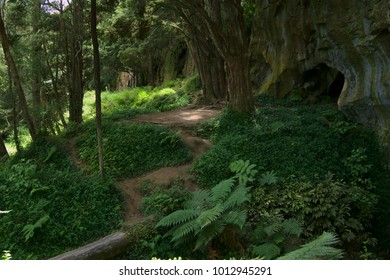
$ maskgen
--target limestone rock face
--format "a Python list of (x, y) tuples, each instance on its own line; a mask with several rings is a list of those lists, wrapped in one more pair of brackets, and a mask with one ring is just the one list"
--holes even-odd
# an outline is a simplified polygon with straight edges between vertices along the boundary
[(297, 91), (305, 94), (314, 99), (323, 93), (337, 98), (339, 109), (351, 119), (364, 124), (378, 126), (383, 128), (390, 116), (390, 0), (384, 0), (258, 0), (256, 15), (252, 37), (252, 47), (255, 66), (261, 73), (255, 82), (262, 86), (259, 92), (282, 98)]

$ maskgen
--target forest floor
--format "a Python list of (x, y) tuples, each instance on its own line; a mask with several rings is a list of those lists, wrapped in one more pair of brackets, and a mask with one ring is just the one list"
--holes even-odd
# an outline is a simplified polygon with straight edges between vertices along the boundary
[[(205, 106), (199, 106), (191, 105), (184, 108), (172, 111), (146, 114), (138, 116), (126, 122), (135, 123), (150, 123), (158, 125), (163, 125), (179, 132), (182, 139), (191, 152), (192, 158), (190, 162), (180, 166), (161, 168), (134, 178), (122, 179), (117, 182), (117, 186), (124, 196), (125, 209), (124, 210), (124, 226), (129, 226), (140, 222), (145, 219), (140, 210), (143, 197), (140, 188), (143, 182), (147, 181), (159, 186), (165, 187), (176, 180), (180, 179), (183, 183), (184, 187), (192, 191), (196, 190), (198, 187), (188, 170), (192, 165), (193, 161), (211, 147), (211, 143), (209, 141), (196, 136), (196, 127), (202, 121), (214, 118), (221, 112), (220, 108)], [(81, 162), (77, 155), (74, 141), (71, 140), (68, 145), (72, 157), (77, 166), (84, 169), (85, 163)]]

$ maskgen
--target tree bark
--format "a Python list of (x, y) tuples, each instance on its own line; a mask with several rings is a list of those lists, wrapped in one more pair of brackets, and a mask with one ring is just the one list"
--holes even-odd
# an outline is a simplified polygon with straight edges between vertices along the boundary
[(58, 80), (54, 75), (50, 62), (46, 47), (47, 46), (43, 45), (44, 55), (45, 53), (45, 58), (48, 70), (52, 83), (55, 99), (56, 109), (58, 116), (61, 121), (63, 127), (66, 127), (67, 123), (64, 117), (64, 113), (62, 108), (61, 99), (61, 95), (58, 89)]
[(70, 56), (71, 78), (69, 93), (69, 117), (70, 121), (80, 125), (83, 121), (82, 117), (83, 97), (83, 0), (72, 1), (73, 20), (72, 24), (71, 47)]
[(42, 54), (41, 41), (39, 33), (41, 16), (41, 0), (33, 0), (32, 17), (32, 24), (33, 32), (32, 45), (31, 60), (32, 80), (31, 91), (32, 95), (33, 115), (35, 127), (39, 131), (42, 124), (41, 112), (42, 110), (41, 105), (41, 91), (42, 69), (42, 63), (41, 65)]
[(100, 59), (98, 39), (97, 34), (97, 30), (96, 25), (97, 27), (96, 10), (96, 0), (91, 0), (91, 33), (93, 45), (93, 50), (94, 72), (95, 87), (96, 103), (96, 118), (97, 136), (98, 146), (99, 164), (99, 168), (101, 176), (104, 177), (105, 174), (104, 169), (103, 151), (102, 130), (102, 120), (101, 97), (101, 92), (100, 69)]
[(228, 99), (226, 81), (226, 75), (224, 67), (224, 61), (212, 41), (208, 35), (208, 31), (205, 27), (205, 25), (201, 23), (197, 17), (193, 17), (192, 14), (184, 9), (177, 9), (177, 11), (181, 16), (187, 26), (188, 31), (187, 38), (187, 45), (195, 60), (199, 75), (202, 82), (203, 96), (204, 102), (213, 103), (220, 101), (227, 101)]
[(0, 159), (7, 158), (9, 157), (8, 152), (4, 143), (2, 136), (0, 134)]
[(22, 111), (24, 119), (27, 125), (30, 134), (33, 140), (35, 139), (37, 134), (34, 123), (32, 119), (28, 108), (27, 101), (25, 95), (19, 76), (15, 63), (10, 50), (10, 46), (3, 19), (0, 12), (0, 37), (4, 54), (9, 70), (11, 74), (13, 84), (17, 93), (19, 101), (19, 105)]
[[(249, 47), (249, 39), (245, 25), (241, 0), (223, 0), (219, 1), (203, 0), (194, 0), (190, 1), (180, 0), (175, 1), (170, 1), (170, 4), (175, 6), (179, 12), (179, 14), (188, 25), (200, 29), (202, 34), (196, 34), (198, 41), (203, 37), (210, 38), (213, 46), (219, 53), (223, 59), (225, 69), (228, 95), (229, 107), (234, 110), (244, 113), (252, 113), (254, 110), (254, 103), (250, 80), (249, 69), (250, 56)], [(190, 33), (194, 30), (189, 29)], [(208, 46), (208, 50), (212, 49)]]

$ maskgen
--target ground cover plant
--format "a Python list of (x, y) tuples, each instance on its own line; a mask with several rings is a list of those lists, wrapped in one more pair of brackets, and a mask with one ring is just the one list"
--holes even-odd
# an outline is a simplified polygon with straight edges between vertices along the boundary
[[(255, 115), (250, 117), (226, 111), (217, 119), (207, 122), (200, 127), (199, 133), (210, 138), (216, 144), (195, 162), (193, 171), (202, 187), (209, 188), (232, 175), (227, 167), (229, 163), (238, 159), (246, 159), (255, 164), (263, 177), (257, 177), (257, 184), (253, 189), (247, 220), (254, 225), (263, 217), (281, 215), (285, 218), (293, 218), (303, 222), (304, 230), (300, 237), (308, 241), (326, 231), (333, 232), (338, 235), (348, 258), (359, 258), (360, 251), (366, 243), (375, 244), (379, 227), (383, 232), (389, 223), (388, 218), (382, 214), (387, 207), (379, 208), (381, 198), (378, 194), (386, 192), (389, 179), (386, 175), (386, 170), (377, 134), (373, 131), (347, 121), (333, 104), (319, 104), (312, 106), (275, 101), (262, 98), (261, 105), (257, 110)], [(262, 185), (264, 177), (273, 179), (272, 184)]]
[(38, 140), (21, 153), (17, 154), (9, 163), (2, 165), (0, 176), (0, 203), (1, 209), (11, 210), (8, 214), (0, 216), (0, 248), (11, 251), (13, 259), (43, 259), (48, 258), (83, 245), (109, 233), (118, 228), (121, 222), (120, 208), (122, 200), (111, 182), (92, 175), (85, 175), (74, 166), (63, 145), (57, 140)]
[[(103, 125), (104, 135), (103, 139), (104, 145), (104, 158), (107, 174), (113, 177), (123, 177), (130, 178), (161, 167), (179, 165), (186, 162), (191, 158), (190, 153), (182, 141), (178, 133), (174, 132), (170, 129), (155, 125), (147, 124), (113, 123), (107, 123)], [(77, 139), (78, 152), (82, 161), (93, 171), (98, 171), (98, 157), (94, 123), (86, 123), (82, 132)]]

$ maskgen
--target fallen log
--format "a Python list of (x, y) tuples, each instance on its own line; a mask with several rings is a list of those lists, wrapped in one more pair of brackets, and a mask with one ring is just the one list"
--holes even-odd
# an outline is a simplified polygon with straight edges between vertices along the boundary
[(130, 244), (130, 238), (127, 233), (123, 232), (119, 232), (112, 234), (85, 246), (52, 258), (50, 260), (104, 260), (111, 259), (127, 250)]
[(121, 231), (114, 233), (87, 245), (54, 257), (49, 260), (107, 260), (112, 259), (124, 253), (137, 245), (140, 240), (150, 235), (151, 232), (154, 231), (154, 221), (152, 217), (147, 217), (143, 222), (128, 226)]

